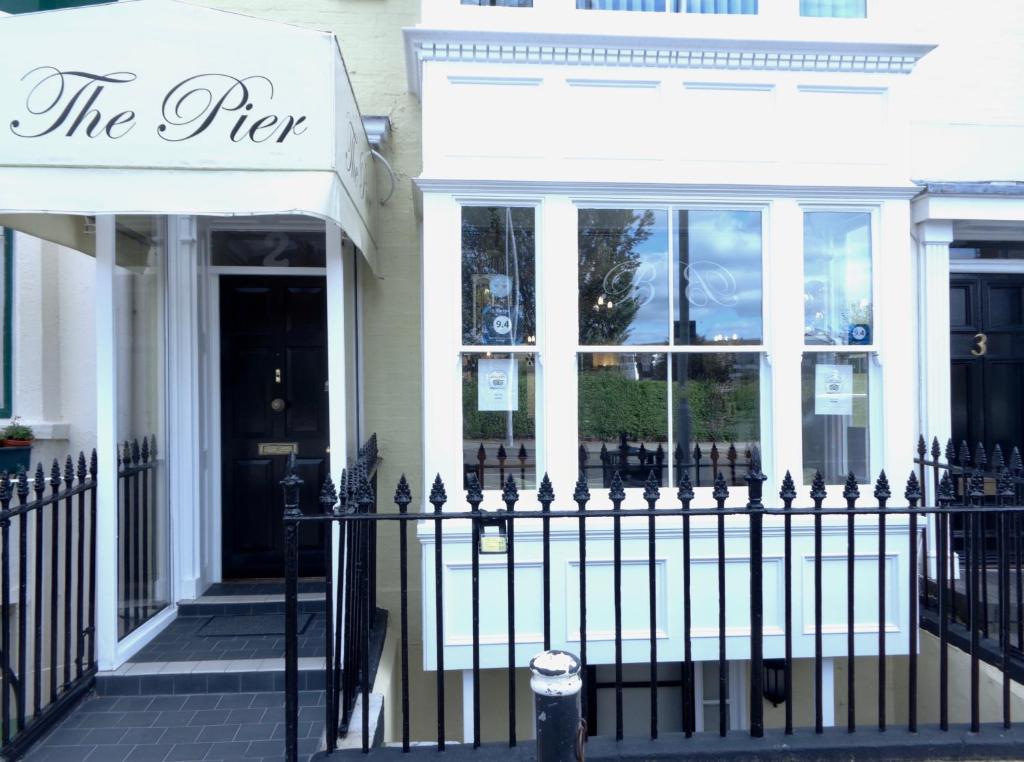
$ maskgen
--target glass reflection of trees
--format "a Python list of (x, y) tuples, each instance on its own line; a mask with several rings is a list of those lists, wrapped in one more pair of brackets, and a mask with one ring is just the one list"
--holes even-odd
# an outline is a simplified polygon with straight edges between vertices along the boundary
[(610, 209), (580, 209), (578, 227), (579, 263), (579, 340), (582, 345), (667, 344), (667, 304), (664, 286), (667, 257), (666, 213), (653, 210)]

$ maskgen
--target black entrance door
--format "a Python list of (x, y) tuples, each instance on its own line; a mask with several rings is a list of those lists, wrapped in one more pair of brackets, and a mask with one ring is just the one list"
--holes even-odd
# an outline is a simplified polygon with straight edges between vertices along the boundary
[(998, 275), (950, 276), (952, 433), (955, 442), (966, 440), (973, 451), (976, 442), (982, 442), (989, 453), (997, 443), (1007, 455), (1011, 446), (1024, 444), (1024, 309), (1024, 276)]
[[(282, 481), (289, 451), (295, 449), (299, 476), (303, 479), (302, 506), (313, 511), (319, 489), (328, 471), (328, 415), (325, 281), (323, 277), (221, 276), (220, 285), (223, 525), (222, 571), (225, 578), (279, 577), (284, 575)], [(322, 575), (324, 532), (308, 524), (300, 530), (300, 575)]]

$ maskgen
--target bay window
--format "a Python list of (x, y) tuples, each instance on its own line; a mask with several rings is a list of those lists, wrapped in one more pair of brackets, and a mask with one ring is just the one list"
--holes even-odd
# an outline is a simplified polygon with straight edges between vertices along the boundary
[[(526, 201), (448, 200), (448, 233), (458, 254), (449, 265), (428, 255), (426, 335), (433, 374), (427, 399), (428, 443), (452, 442), (431, 448), (431, 471), (479, 479), (490, 507), (498, 507), (502, 485), (511, 477), (520, 492), (531, 492), (548, 471), (561, 498), (581, 471), (602, 502), (617, 471), (627, 489), (641, 489), (652, 472), (662, 488), (676, 488), (685, 475), (696, 488), (709, 488), (721, 472), (739, 501), (754, 447), (762, 448), (770, 479), (777, 465), (808, 485), (819, 470), (829, 485), (842, 484), (851, 471), (862, 484), (872, 480), (883, 430), (873, 424), (883, 402), (879, 379), (874, 250), (877, 224), (874, 208), (827, 207), (791, 201), (722, 205), (593, 202), (553, 196)], [(442, 353), (436, 327), (450, 324)]]

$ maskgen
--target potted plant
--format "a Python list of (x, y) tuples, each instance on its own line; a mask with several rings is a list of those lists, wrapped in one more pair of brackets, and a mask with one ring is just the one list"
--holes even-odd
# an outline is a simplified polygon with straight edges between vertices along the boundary
[(6, 427), (2, 430), (3, 443), (5, 447), (31, 447), (34, 438), (34, 434), (32, 428), (21, 423), (19, 417), (14, 417)]

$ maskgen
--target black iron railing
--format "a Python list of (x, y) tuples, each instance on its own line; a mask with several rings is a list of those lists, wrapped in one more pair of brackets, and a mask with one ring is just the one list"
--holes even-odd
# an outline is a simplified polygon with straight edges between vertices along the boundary
[[(958, 474), (968, 496), (965, 503), (957, 504), (956, 475), (941, 468), (937, 485), (923, 458), (902, 489), (903, 507), (893, 507), (893, 490), (882, 471), (867, 499), (851, 473), (841, 493), (843, 507), (825, 507), (828, 496), (820, 473), (812, 482), (806, 503), (798, 507), (797, 485), (787, 472), (771, 508), (764, 505), (759, 452), (753, 447), (745, 474), (746, 506), (726, 507), (730, 492), (724, 468), (715, 475), (710, 507), (697, 507), (692, 479), (683, 471), (671, 506), (666, 506), (655, 472), (648, 475), (640, 505), (624, 507), (627, 497), (622, 479), (614, 473), (608, 495), (612, 508), (593, 508), (585, 474), (574, 487), (571, 509), (556, 509), (554, 488), (545, 475), (537, 492), (538, 508), (521, 508), (514, 478), (506, 478), (502, 511), (481, 510), (483, 495), (475, 475), (470, 475), (465, 500), (468, 510), (453, 510), (442, 479), (435, 478), (424, 512), (409, 512), (413, 491), (403, 476), (394, 495), (397, 512), (375, 513), (341, 503), (331, 512), (302, 514), (294, 475), (286, 483), (286, 530), (294, 540), (298, 526), (307, 521), (337, 521), (344, 537), (388, 524), (397, 532), (400, 579), (400, 657), (401, 749), (413, 749), (412, 712), (434, 712), (437, 751), (446, 749), (444, 599), (463, 592), (445, 590), (443, 551), (445, 530), (456, 522), (471, 522), (471, 584), (467, 606), (471, 607), (472, 635), (472, 747), (481, 746), (481, 598), (507, 597), (507, 743), (516, 746), (516, 671), (526, 666), (516, 659), (515, 539), (518, 525), (542, 526), (543, 648), (552, 647), (551, 522), (574, 522), (578, 528), (579, 656), (588, 665), (587, 557), (588, 535), (594, 525), (611, 525), (613, 582), (608, 593), (614, 621), (615, 739), (624, 737), (623, 614), (623, 520), (646, 519), (648, 588), (627, 593), (648, 597), (650, 740), (659, 738), (659, 687), (669, 683), (658, 676), (662, 665), (678, 662), (680, 655), (659, 650), (659, 624), (655, 575), (657, 533), (670, 522), (681, 522), (683, 638), (681, 674), (682, 740), (698, 733), (693, 618), (695, 607), (717, 606), (717, 655), (719, 735), (728, 734), (728, 653), (734, 650), (737, 629), (748, 624), (729, 621), (726, 597), (726, 525), (745, 519), (749, 532), (727, 536), (734, 549), (737, 536), (745, 539), (750, 560), (749, 601), (749, 695), (730, 699), (749, 703), (749, 736), (765, 737), (764, 541), (769, 532), (783, 537), (782, 659), (771, 662), (782, 669), (783, 728), (787, 745), (825, 733), (826, 705), (835, 699), (825, 694), (823, 598), (836, 595), (823, 581), (823, 527), (845, 533), (845, 646), (850, 664), (858, 655), (854, 612), (856, 559), (866, 553), (877, 558), (877, 645), (877, 682), (870, 720), (858, 712), (856, 670), (846, 669), (845, 718), (837, 718), (851, 734), (860, 723), (887, 730), (887, 698), (904, 677), (886, 656), (891, 582), (904, 597), (908, 615), (906, 688), (901, 698), (908, 732), (942, 733), (949, 730), (950, 680), (970, 680), (970, 730), (981, 731), (979, 667), (982, 629), (975, 614), (968, 613), (969, 674), (950, 675), (949, 638), (940, 637), (940, 720), (936, 728), (919, 726), (919, 618), (922, 594), (929, 592), (927, 535), (930, 527), (938, 527), (938, 590), (946, 589), (951, 547), (943, 538), (953, 517), (962, 522), (969, 601), (979, 601), (981, 518), (993, 516), (1000, 535), (1008, 538), (1024, 517), (1024, 506), (1009, 486), (1013, 476), (1002, 468), (993, 505), (981, 505), (979, 474)], [(410, 705), (408, 613), (408, 528), (420, 522), (420, 534), (433, 536), (433, 596), (435, 699), (433, 708)], [(797, 523), (801, 532), (813, 532), (813, 651), (813, 725), (801, 731), (794, 722), (793, 644), (805, 627), (794, 619), (793, 569), (807, 557), (794, 554), (793, 539)], [(692, 591), (691, 520), (715, 519), (717, 590)], [(480, 591), (481, 541), (485, 528), (501, 524), (507, 573), (504, 588)], [(1003, 676), (1002, 728), (1010, 728), (1009, 584), (997, 590), (1000, 634), (995, 665)], [(361, 640), (359, 655), (350, 667), (347, 654), (339, 665), (328, 657), (327, 669), (356, 670), (363, 703), (362, 750), (370, 751), (368, 670), (357, 661), (367, 653), (368, 630), (344, 635)], [(355, 475), (356, 505), (375, 505), (369, 478)], [(289, 759), (295, 759), (297, 702), (287, 705)], [(288, 670), (297, 673), (295, 615), (287, 628)], [(892, 570), (885, 539), (907, 545), (900, 569)], [(335, 731), (342, 726), (327, 709), (328, 748), (333, 751)], [(1005, 553), (1006, 542), (998, 563), (1000, 578), (1007, 578), (1014, 563)], [(584, 717), (595, 713), (593, 694), (585, 688), (582, 695)], [(944, 596), (938, 595), (939, 622), (945, 622)], [(964, 743), (963, 735), (946, 733), (949, 743)], [(295, 565), (289, 562), (290, 591), (294, 591)], [(344, 584), (370, 585), (357, 575)]]
[(2, 716), (2, 749), (6, 758), (17, 758), (75, 702), (91, 688), (96, 670), (95, 616), (96, 484), (97, 459), (94, 450), (90, 462), (80, 453), (76, 465), (68, 455), (63, 470), (55, 459), (48, 480), (40, 463), (31, 481), (22, 469), (13, 481), (7, 472), (0, 474), (0, 585), (2, 589), (2, 618), (0, 622), (0, 712)]
[(122, 639), (167, 606), (166, 596), (158, 595), (159, 544), (166, 538), (159, 525), (159, 481), (157, 477), (160, 462), (157, 457), (156, 436), (124, 442), (118, 453), (118, 478), (119, 600), (118, 637)]

